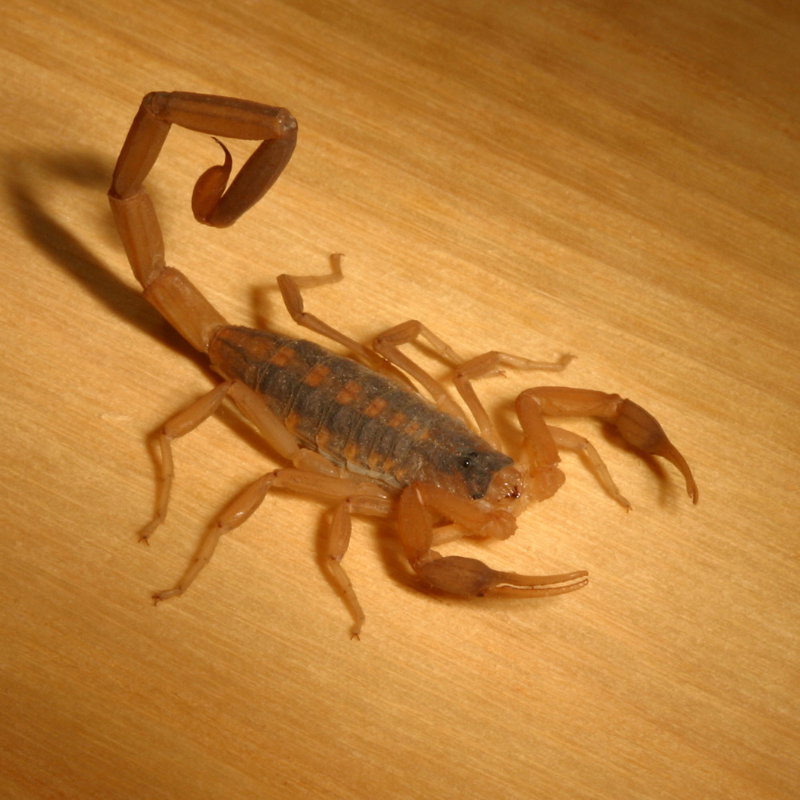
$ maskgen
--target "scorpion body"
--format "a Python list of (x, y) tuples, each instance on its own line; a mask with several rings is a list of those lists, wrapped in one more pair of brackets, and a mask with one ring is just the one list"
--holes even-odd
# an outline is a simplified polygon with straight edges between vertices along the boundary
[(375, 478), (393, 487), (402, 488), (416, 482), (432, 484), (477, 499), (484, 497), (497, 471), (513, 463), (511, 458), (493, 449), (459, 419), (442, 412), (417, 393), (389, 377), (380, 374), (348, 358), (339, 356), (312, 342), (278, 336), (270, 332), (238, 327), (225, 327), (216, 334), (208, 350), (212, 365), (225, 378), (238, 380), (257, 392), (267, 405), (302, 444), (355, 473)]
[[(191, 205), (197, 221), (216, 227), (229, 226), (264, 195), (284, 169), (296, 145), (297, 123), (287, 110), (231, 98), (175, 92), (146, 95), (121, 150), (109, 193), (112, 212), (129, 261), (146, 299), (197, 349), (206, 353), (223, 382), (166, 422), (158, 434), (162, 460), (156, 515), (140, 534), (145, 542), (166, 517), (174, 473), (172, 442), (197, 428), (228, 396), (288, 465), (265, 473), (240, 493), (210, 526), (192, 563), (175, 587), (154, 594), (156, 601), (182, 594), (209, 561), (221, 536), (242, 524), (261, 505), (270, 489), (288, 489), (334, 503), (327, 545), (328, 567), (354, 617), (353, 635), (358, 636), (365, 617), (342, 562), (349, 543), (353, 513), (396, 517), (399, 537), (411, 568), (427, 587), (461, 596), (494, 595), (540, 597), (576, 591), (588, 583), (585, 570), (542, 576), (496, 571), (477, 559), (441, 555), (433, 547), (465, 537), (504, 539), (515, 533), (517, 516), (532, 502), (549, 498), (565, 482), (558, 450), (581, 452), (608, 493), (624, 507), (629, 508), (591, 442), (546, 421), (546, 417), (591, 416), (613, 425), (630, 445), (671, 461), (683, 474), (689, 495), (697, 502), (698, 492), (689, 466), (650, 413), (616, 394), (566, 387), (538, 387), (521, 392), (515, 404), (523, 435), (522, 455), (515, 462), (503, 453), (500, 439), (471, 382), (505, 368), (562, 370), (570, 358), (547, 364), (493, 351), (466, 361), (417, 320), (407, 321), (378, 336), (369, 349), (304, 311), (300, 289), (341, 279), (340, 255), (332, 256), (333, 275), (277, 278), (289, 314), (300, 324), (347, 347), (353, 358), (337, 355), (312, 342), (230, 325), (183, 273), (166, 265), (163, 241), (153, 203), (142, 184), (156, 160), (172, 124), (213, 135), (262, 141), (226, 190), (233, 163), (224, 144), (225, 162), (204, 172), (195, 187)], [(468, 427), (465, 414), (439, 383), (399, 349), (419, 336), (456, 369), (453, 382), (473, 417), (477, 432)], [(417, 383), (431, 395), (431, 402), (420, 394)]]

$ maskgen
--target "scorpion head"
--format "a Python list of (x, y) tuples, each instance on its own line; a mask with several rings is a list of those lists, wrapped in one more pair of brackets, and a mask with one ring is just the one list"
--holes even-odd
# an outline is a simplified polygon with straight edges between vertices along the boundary
[(529, 502), (529, 482), (527, 473), (519, 469), (512, 463), (496, 472), (485, 494), (484, 501), (494, 508), (504, 510), (516, 517), (524, 511)]
[(470, 497), (475, 501), (485, 497), (493, 481), (499, 473), (513, 463), (509, 457), (497, 451), (488, 448), (484, 450), (470, 450), (459, 454), (455, 457), (454, 472), (458, 479), (462, 480)]

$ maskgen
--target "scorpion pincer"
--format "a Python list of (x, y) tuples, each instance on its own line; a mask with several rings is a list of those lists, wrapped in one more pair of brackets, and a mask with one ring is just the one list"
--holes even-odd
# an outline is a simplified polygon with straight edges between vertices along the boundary
[[(538, 387), (521, 392), (515, 405), (523, 436), (522, 455), (515, 464), (503, 451), (499, 436), (471, 384), (478, 378), (499, 373), (503, 367), (560, 371), (571, 357), (545, 364), (495, 351), (465, 361), (418, 320), (407, 321), (378, 336), (369, 349), (304, 310), (301, 289), (342, 279), (340, 254), (332, 255), (330, 275), (300, 277), (282, 274), (277, 280), (287, 309), (297, 323), (346, 347), (352, 357), (339, 356), (312, 342), (229, 324), (182, 273), (166, 264), (162, 236), (151, 199), (142, 186), (173, 124), (214, 136), (256, 140), (261, 142), (227, 189), (233, 161), (223, 144), (224, 164), (207, 169), (195, 186), (191, 205), (197, 221), (219, 228), (231, 225), (267, 192), (288, 162), (296, 144), (297, 123), (287, 110), (238, 99), (173, 91), (145, 96), (120, 153), (109, 194), (112, 212), (134, 274), (144, 288), (144, 296), (197, 349), (208, 354), (212, 368), (224, 379), (212, 390), (166, 422), (158, 435), (162, 459), (156, 514), (140, 535), (145, 541), (166, 518), (174, 472), (171, 442), (195, 429), (229, 397), (289, 466), (266, 472), (237, 496), (208, 529), (195, 558), (175, 587), (154, 595), (156, 601), (182, 594), (209, 561), (221, 536), (240, 525), (257, 509), (270, 489), (286, 489), (331, 502), (333, 514), (326, 546), (330, 571), (354, 617), (353, 636), (360, 632), (365, 617), (342, 563), (350, 540), (352, 515), (396, 516), (398, 533), (410, 565), (426, 586), (458, 596), (542, 597), (575, 591), (588, 583), (586, 571), (537, 576), (498, 571), (473, 558), (440, 555), (434, 548), (463, 537), (504, 539), (515, 533), (517, 516), (532, 502), (550, 498), (564, 482), (558, 450), (578, 451), (587, 459), (606, 491), (624, 507), (629, 508), (594, 447), (585, 439), (545, 421), (545, 417), (590, 416), (613, 425), (630, 445), (671, 461), (683, 475), (689, 495), (697, 503), (698, 491), (687, 463), (649, 412), (616, 394), (565, 387)], [(463, 410), (434, 378), (401, 351), (400, 346), (420, 337), (455, 368), (454, 384), (475, 422), (473, 431)]]

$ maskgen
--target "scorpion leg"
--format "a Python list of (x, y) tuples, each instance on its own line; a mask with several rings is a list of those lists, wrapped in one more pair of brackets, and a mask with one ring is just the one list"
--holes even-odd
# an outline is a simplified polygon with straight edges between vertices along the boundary
[(559, 450), (569, 450), (576, 453), (583, 458), (609, 495), (619, 503), (627, 511), (631, 509), (631, 504), (620, 492), (607, 467), (596, 449), (590, 441), (568, 430), (548, 425), (549, 430)]
[(156, 508), (156, 513), (151, 522), (140, 531), (140, 541), (148, 542), (150, 536), (166, 518), (174, 475), (174, 461), (171, 442), (189, 433), (216, 412), (232, 385), (233, 381), (226, 381), (168, 420), (160, 429), (158, 440), (162, 457)]
[(497, 351), (491, 351), (474, 358), (460, 365), (454, 377), (454, 385), (472, 413), (482, 437), (498, 450), (502, 450), (502, 444), (495, 428), (474, 389), (472, 382), (480, 378), (503, 374), (502, 367), (510, 367), (515, 369), (547, 371), (562, 371), (575, 357), (567, 353), (558, 362), (541, 362)]
[(183, 594), (211, 559), (221, 536), (244, 523), (262, 503), (268, 491), (276, 481), (279, 470), (261, 477), (238, 495), (209, 528), (189, 566), (180, 580), (173, 588), (153, 593), (153, 599), (155, 603)]
[(441, 411), (466, 421), (464, 412), (449, 396), (443, 386), (425, 370), (400, 351), (399, 347), (421, 337), (443, 358), (455, 366), (464, 360), (448, 345), (420, 322), (416, 320), (408, 320), (376, 336), (373, 341), (373, 348), (393, 364), (417, 380), (429, 393)]
[(266, 442), (272, 446), (279, 455), (290, 461), (297, 468), (334, 476), (345, 476), (346, 472), (318, 454), (300, 447), (295, 438), (285, 427), (276, 415), (267, 408), (262, 399), (252, 389), (237, 381), (229, 380), (222, 383), (171, 418), (161, 427), (158, 438), (162, 458), (155, 517), (140, 531), (140, 540), (147, 542), (152, 533), (163, 523), (166, 518), (174, 475), (173, 441), (191, 432), (216, 412), (226, 396), (230, 396), (242, 412), (256, 427)]
[(163, 523), (166, 518), (174, 475), (174, 460), (171, 442), (191, 432), (216, 412), (226, 396), (230, 394), (242, 411), (256, 426), (267, 441), (275, 447), (279, 454), (292, 461), (297, 466), (301, 466), (300, 450), (295, 439), (249, 388), (237, 381), (227, 380), (166, 421), (159, 431), (158, 442), (162, 457), (155, 516), (140, 532), (140, 541), (147, 542), (154, 531)]
[(527, 370), (562, 371), (574, 357), (570, 355), (563, 356), (558, 362), (541, 362), (498, 351), (491, 351), (468, 360), (461, 358), (454, 350), (419, 321), (409, 320), (377, 336), (374, 341), (374, 349), (416, 379), (431, 395), (441, 410), (462, 419), (466, 418), (463, 412), (450, 398), (440, 383), (421, 367), (399, 350), (399, 346), (422, 337), (442, 357), (457, 368), (453, 382), (476, 422), (480, 435), (495, 449), (502, 451), (503, 447), (495, 428), (472, 385), (473, 381), (486, 376), (502, 374), (502, 367)]
[(347, 347), (362, 364), (378, 372), (392, 377), (408, 388), (417, 391), (403, 373), (396, 369), (384, 358), (372, 350), (331, 326), (312, 313), (305, 311), (301, 289), (340, 281), (343, 277), (341, 265), (342, 253), (333, 253), (331, 257), (331, 274), (319, 276), (300, 276), (284, 274), (278, 276), (277, 281), (286, 309), (297, 324)]
[(681, 454), (669, 440), (659, 423), (650, 413), (636, 404), (616, 394), (609, 394), (598, 391), (558, 387), (539, 387), (524, 391), (517, 399), (517, 409), (521, 419), (525, 417), (531, 427), (547, 427), (542, 420), (542, 415), (557, 416), (589, 416), (613, 425), (628, 443), (648, 454), (660, 456), (671, 462), (683, 475), (688, 493), (695, 504), (699, 501), (698, 489), (690, 468)]
[[(431, 511), (442, 513), (436, 488), (420, 484), (414, 484), (402, 491), (398, 506), (398, 525), (402, 542), (411, 566), (424, 582), (433, 588), (458, 596), (482, 596), (501, 595), (519, 597), (541, 597), (577, 591), (588, 583), (587, 572), (582, 570), (563, 574), (536, 576), (494, 570), (479, 560), (458, 556), (442, 556), (431, 549), (434, 538), (433, 518)], [(465, 513), (474, 517), (482, 516), (485, 527), (499, 529), (483, 535), (498, 535), (503, 527), (502, 511), (482, 512), (473, 507)], [(460, 498), (450, 498), (454, 505)]]
[(270, 489), (284, 489), (320, 499), (339, 502), (333, 518), (327, 545), (327, 565), (354, 616), (353, 636), (357, 637), (364, 622), (364, 615), (351, 583), (341, 564), (349, 543), (350, 535), (350, 513), (358, 513), (385, 516), (392, 512), (392, 499), (386, 491), (372, 482), (325, 475), (303, 469), (287, 468), (275, 470), (260, 477), (237, 496), (223, 511), (208, 529), (188, 569), (173, 588), (155, 593), (152, 597), (156, 603), (183, 594), (211, 559), (221, 537), (244, 523), (261, 505)]
[[(330, 528), (326, 551), (328, 568), (333, 579), (343, 596), (354, 618), (354, 625), (351, 631), (351, 638), (358, 638), (365, 620), (365, 616), (350, 580), (342, 565), (342, 561), (348, 549), (351, 533), (351, 514), (356, 513), (377, 516), (389, 516), (393, 507), (393, 502), (387, 493), (376, 491), (375, 484), (367, 482), (363, 485), (369, 488), (369, 494), (352, 493), (335, 510)], [(349, 483), (354, 483), (350, 478)]]
[(365, 616), (352, 584), (341, 563), (348, 548), (352, 529), (351, 518), (352, 506), (351, 502), (346, 500), (339, 505), (334, 514), (330, 530), (327, 549), (327, 565), (333, 579), (339, 588), (354, 617), (355, 622), (351, 632), (351, 637), (358, 638), (365, 620)]

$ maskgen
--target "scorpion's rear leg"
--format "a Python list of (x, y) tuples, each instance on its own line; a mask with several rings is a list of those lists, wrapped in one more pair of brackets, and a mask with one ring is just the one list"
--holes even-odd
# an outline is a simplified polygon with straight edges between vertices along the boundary
[(264, 439), (279, 455), (292, 463), (294, 467), (332, 476), (344, 476), (346, 472), (315, 452), (299, 447), (296, 439), (254, 391), (239, 381), (229, 380), (222, 383), (171, 418), (160, 428), (158, 440), (162, 458), (156, 512), (151, 522), (140, 531), (140, 539), (146, 542), (166, 518), (174, 475), (173, 441), (191, 432), (215, 413), (226, 396), (230, 396), (247, 419), (253, 423)]
[(357, 637), (364, 622), (364, 615), (352, 585), (341, 564), (349, 543), (350, 535), (350, 513), (359, 513), (386, 516), (391, 512), (392, 500), (385, 490), (374, 483), (321, 474), (303, 469), (287, 468), (273, 471), (262, 476), (240, 493), (224, 510), (207, 531), (190, 565), (178, 583), (173, 588), (155, 593), (152, 598), (157, 602), (181, 595), (191, 584), (210, 560), (221, 537), (244, 523), (260, 507), (270, 489), (283, 489), (321, 499), (337, 501), (339, 504), (334, 514), (327, 545), (327, 565), (334, 581), (339, 588), (354, 617), (353, 635)]
[(472, 385), (472, 381), (486, 376), (502, 374), (502, 367), (530, 370), (562, 371), (573, 358), (570, 354), (555, 362), (541, 362), (497, 351), (491, 351), (465, 361), (446, 343), (418, 320), (409, 320), (377, 336), (374, 341), (375, 350), (416, 379), (431, 395), (440, 409), (454, 416), (464, 419), (464, 413), (450, 398), (440, 383), (398, 348), (421, 337), (444, 359), (457, 368), (453, 381), (456, 388), (472, 414), (481, 436), (496, 449), (502, 451), (503, 447), (495, 428)]
[(277, 281), (286, 309), (297, 324), (345, 346), (363, 364), (378, 372), (392, 377), (411, 389), (415, 388), (401, 372), (393, 367), (387, 360), (372, 350), (331, 326), (312, 313), (305, 311), (301, 289), (337, 282), (343, 279), (341, 264), (342, 253), (333, 253), (330, 258), (332, 271), (329, 275), (315, 276), (301, 276), (282, 274), (278, 276)]
[(174, 475), (174, 460), (172, 450), (172, 441), (189, 433), (204, 421), (214, 414), (233, 385), (233, 381), (226, 381), (168, 420), (160, 430), (158, 439), (161, 452), (161, 470), (155, 516), (140, 532), (140, 540), (146, 542), (152, 534), (166, 518)]
[(210, 560), (221, 536), (243, 524), (262, 503), (270, 489), (285, 489), (340, 503), (334, 516), (328, 540), (327, 566), (354, 617), (353, 635), (357, 636), (364, 621), (364, 615), (350, 581), (341, 564), (350, 539), (350, 513), (359, 513), (386, 516), (391, 512), (392, 503), (386, 489), (370, 481), (355, 480), (346, 472), (318, 454), (299, 447), (294, 438), (252, 389), (237, 381), (226, 381), (172, 418), (163, 426), (159, 438), (162, 454), (162, 479), (155, 518), (140, 534), (145, 542), (166, 516), (174, 474), (172, 441), (189, 433), (215, 412), (226, 396), (230, 396), (242, 412), (256, 427), (265, 439), (279, 454), (294, 464), (293, 468), (275, 470), (258, 479), (235, 498), (208, 530), (191, 564), (177, 585), (154, 595), (156, 602), (182, 594)]
[(558, 442), (559, 446), (582, 450), (594, 467), (601, 481), (612, 495), (623, 505), (629, 505), (616, 488), (599, 456), (590, 444), (574, 434), (545, 425), (543, 416), (589, 416), (613, 425), (627, 442), (646, 453), (663, 457), (677, 467), (684, 477), (688, 494), (694, 503), (698, 502), (698, 489), (687, 462), (670, 441), (657, 420), (640, 406), (615, 394), (609, 394), (598, 391), (559, 387), (539, 387), (524, 391), (517, 399), (517, 411), (525, 431), (528, 449), (533, 465), (553, 459), (550, 450)]
[(513, 517), (504, 511), (484, 512), (468, 501), (463, 501), (434, 487), (422, 484), (415, 484), (403, 490), (398, 507), (398, 526), (402, 542), (412, 568), (430, 587), (459, 596), (500, 595), (522, 597), (541, 597), (566, 593), (578, 590), (588, 584), (587, 571), (576, 571), (564, 574), (535, 576), (493, 570), (480, 560), (458, 556), (442, 556), (431, 549), (435, 535), (432, 512), (443, 514), (470, 529), (470, 534), (504, 538), (513, 532)]

